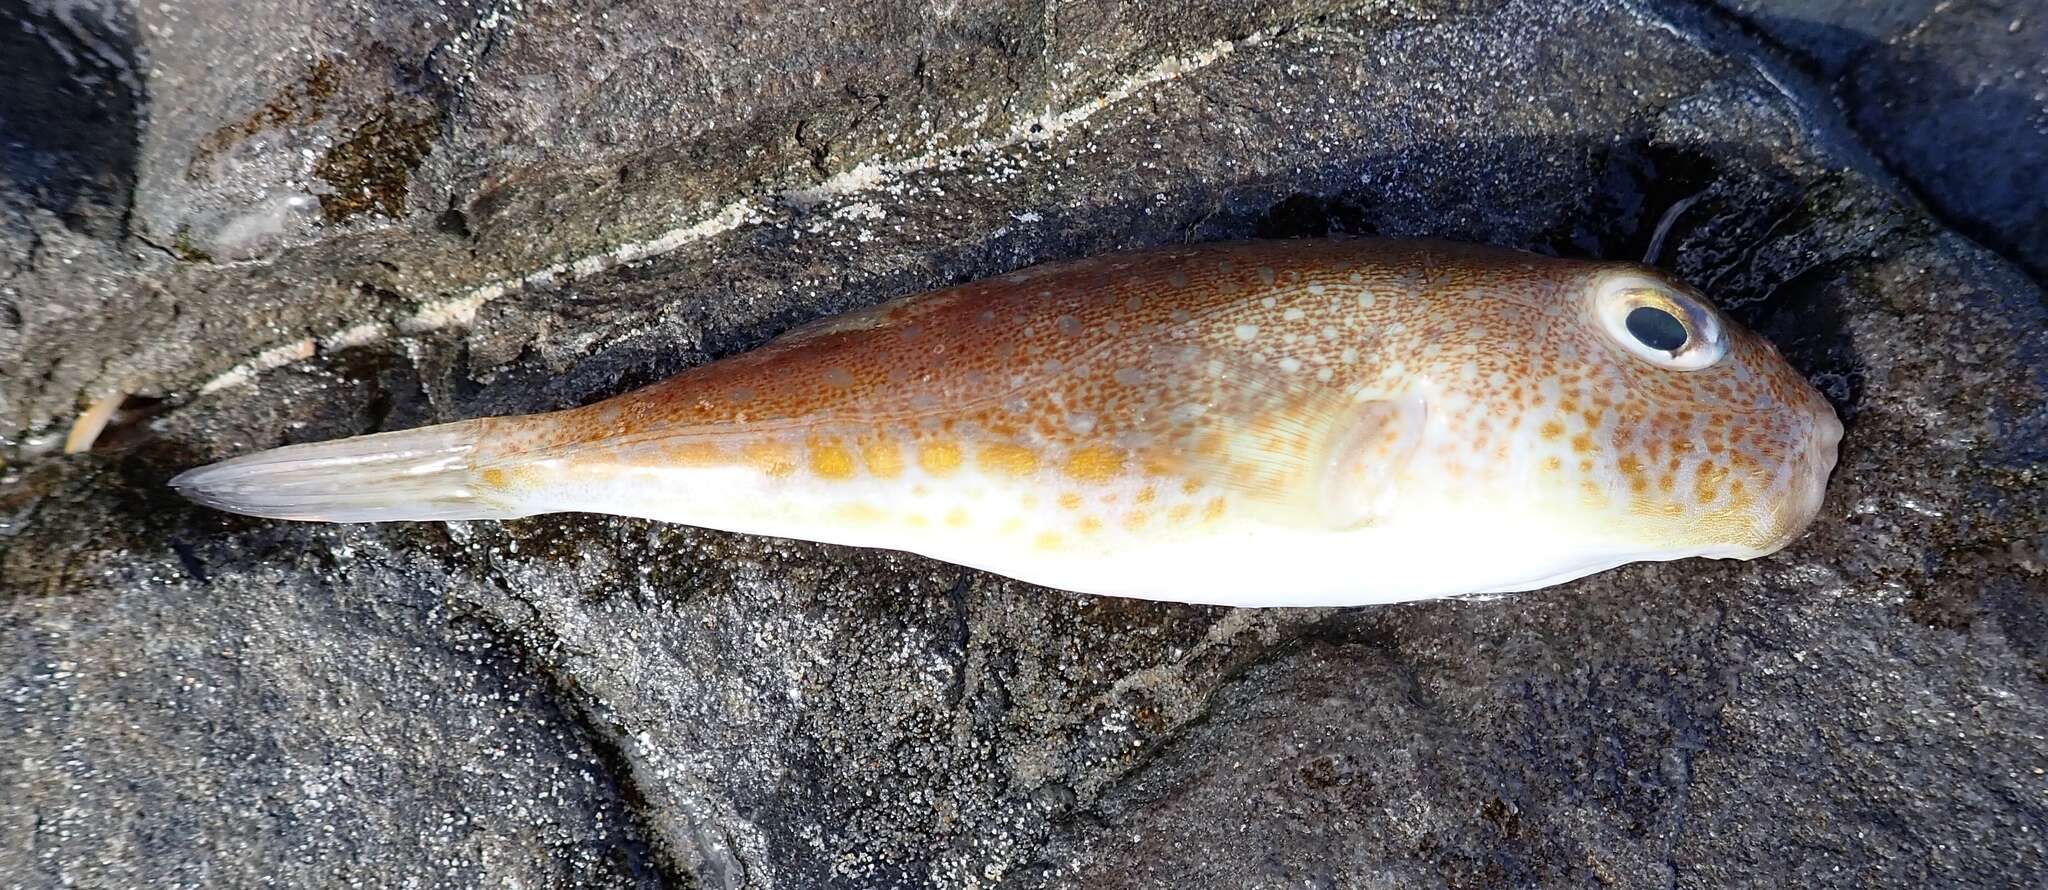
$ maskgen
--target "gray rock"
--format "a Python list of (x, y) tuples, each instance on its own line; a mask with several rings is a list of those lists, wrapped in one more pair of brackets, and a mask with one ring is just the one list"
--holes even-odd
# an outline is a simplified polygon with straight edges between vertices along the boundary
[(1814, 74), (1828, 82), (1864, 142), (1959, 230), (2022, 264), (2038, 282), (2048, 278), (2048, 191), (2040, 186), (2048, 172), (2048, 57), (2048, 8), (2033, 0), (1941, 4), (1926, 0), (1881, 4), (1831, 0), (1719, 0), (1804, 60)]
[[(286, 27), (255, 14), (227, 39), (150, 37), (151, 113), (128, 242), (68, 222), (49, 190), (11, 197), (14, 326), (0, 325), (0, 425), (30, 434), (95, 386), (149, 395), (92, 455), (46, 457), (25, 437), (0, 482), (0, 632), (5, 634), (0, 873), (25, 885), (362, 883), (779, 886), (2031, 886), (2048, 874), (2048, 484), (2048, 308), (2023, 273), (1929, 219), (1813, 84), (1717, 12), (1642, 4), (1522, 2), (1104, 10), (955, 6), (950, 18), (876, 5), (818, 19), (803, 11), (450, 11), (445, 31), (418, 7), (344, 7)], [(161, 486), (178, 469), (254, 447), (588, 401), (748, 347), (814, 317), (1043, 260), (1141, 244), (1244, 236), (1449, 235), (1574, 254), (1641, 257), (1667, 207), (1691, 197), (1660, 258), (1770, 337), (1833, 398), (1851, 426), (1827, 509), (1801, 543), (1759, 563), (1640, 566), (1511, 599), (1330, 611), (1242, 611), (1071, 596), (912, 557), (601, 517), (364, 527), (269, 524), (185, 506)], [(331, 221), (305, 169), (250, 161), (209, 184), (157, 184), (216, 129), (279, 95), (318, 95), (330, 110), (280, 119), (276, 146), (340, 146), (379, 114), (439, 116), (422, 154), (399, 125), (363, 145), (356, 184), (403, 182), (403, 200)], [(231, 263), (134, 244), (291, 182), (313, 187), (324, 216)], [(331, 90), (268, 60), (227, 84), (190, 75), (237, 44), (336, 60)]]
[[(957, 2), (930, 12), (905, 2), (617, 4), (378, 0), (291, 7), (268, 3), (99, 3), (19, 0), (21, 67), (60, 85), (113, 79), (129, 86), (94, 93), (104, 110), (80, 110), (28, 144), (25, 166), (60, 168), (64, 183), (95, 174), (141, 262), (183, 261), (149, 276), (152, 289), (43, 287), (26, 297), (0, 292), (21, 318), (13, 345), (0, 340), (0, 434), (17, 434), (71, 415), (78, 392), (120, 390), (162, 397), (174, 386), (227, 371), (256, 343), (282, 346), (371, 319), (393, 324), (448, 293), (509, 281), (688, 227), (729, 204), (740, 218), (775, 209), (751, 206), (874, 157), (913, 154), (1027, 133), (1042, 109), (1083, 105), (1126, 74), (1161, 58), (1337, 6), (1336, 2), (1051, 5)], [(0, 120), (40, 121), (50, 109), (22, 98), (0, 100)], [(46, 215), (69, 212), (60, 194), (35, 206)], [(78, 152), (101, 142), (133, 145), (122, 152)], [(79, 336), (78, 318), (92, 319), (91, 336)]]

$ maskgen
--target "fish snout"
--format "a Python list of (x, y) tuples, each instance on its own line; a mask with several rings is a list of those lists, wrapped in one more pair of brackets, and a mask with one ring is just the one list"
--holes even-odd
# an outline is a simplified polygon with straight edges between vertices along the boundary
[(1824, 503), (1828, 483), (1838, 460), (1839, 446), (1844, 434), (1844, 427), (1831, 406), (1823, 400), (1812, 413), (1793, 461), (1785, 503), (1777, 512), (1769, 543), (1762, 552), (1774, 552), (1788, 545), (1802, 534), (1818, 515)]

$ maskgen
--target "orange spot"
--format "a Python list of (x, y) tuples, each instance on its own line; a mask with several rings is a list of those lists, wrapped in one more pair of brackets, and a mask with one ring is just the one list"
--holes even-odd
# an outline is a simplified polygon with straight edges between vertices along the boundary
[(1559, 457), (1553, 456), (1546, 459), (1543, 463), (1543, 469), (1552, 472), (1557, 472), (1561, 470), (1562, 466), (1562, 462)]
[(1059, 505), (1063, 508), (1071, 510), (1077, 510), (1081, 507), (1082, 501), (1081, 496), (1075, 493), (1069, 492), (1059, 496), (1058, 501)]
[(1038, 458), (1032, 451), (1021, 446), (1006, 443), (988, 446), (980, 453), (979, 461), (984, 468), (1011, 476), (1025, 476), (1034, 473), (1038, 466)]
[(1594, 448), (1594, 444), (1590, 435), (1584, 434), (1580, 434), (1573, 437), (1571, 441), (1571, 446), (1575, 453), (1590, 453)]
[(900, 449), (893, 441), (882, 440), (866, 444), (862, 449), (862, 458), (870, 473), (878, 478), (893, 478), (899, 474), (904, 466)]
[(1148, 486), (1140, 490), (1136, 497), (1136, 502), (1140, 504), (1148, 504), (1153, 502), (1156, 498), (1156, 491), (1152, 486)]
[(1141, 529), (1148, 523), (1150, 518), (1149, 514), (1143, 511), (1131, 511), (1123, 517), (1122, 523), (1125, 528), (1133, 530)]
[(1116, 450), (1100, 446), (1090, 446), (1077, 451), (1068, 458), (1064, 468), (1067, 475), (1082, 482), (1101, 483), (1110, 480), (1123, 470), (1124, 456)]
[(1589, 480), (1581, 483), (1582, 498), (1586, 504), (1597, 507), (1606, 505), (1607, 499), (1604, 492), (1595, 482)]
[(947, 525), (956, 528), (965, 528), (969, 523), (969, 516), (964, 509), (956, 508), (948, 513), (944, 519)]
[(756, 469), (772, 477), (782, 477), (793, 473), (797, 467), (788, 447), (773, 442), (759, 442), (745, 447), (742, 453), (745, 460)]
[(1556, 420), (1551, 420), (1546, 422), (1539, 427), (1539, 433), (1543, 438), (1553, 440), (1558, 438), (1564, 434), (1564, 426)]
[(1174, 507), (1169, 511), (1168, 516), (1169, 521), (1173, 523), (1180, 523), (1185, 521), (1192, 515), (1193, 511), (1192, 505), (1182, 504)]
[(924, 527), (928, 524), (928, 520), (922, 514), (910, 514), (905, 520), (908, 525), (914, 528), (920, 528)]
[(918, 459), (920, 467), (926, 472), (934, 476), (946, 475), (958, 470), (962, 462), (961, 452), (957, 445), (949, 443), (936, 443), (923, 446), (919, 452)]
[(1202, 484), (1200, 480), (1194, 479), (1188, 479), (1183, 482), (1182, 488), (1184, 493), (1189, 494), (1193, 494), (1201, 490)]
[(1103, 526), (1100, 520), (1092, 516), (1090, 517), (1084, 517), (1079, 521), (1078, 526), (1079, 530), (1085, 535), (1091, 535), (1101, 531)]
[(852, 478), (855, 473), (855, 464), (853, 456), (844, 447), (834, 444), (813, 447), (810, 453), (810, 467), (813, 473), (823, 478), (834, 480), (843, 480)]
[(494, 487), (504, 487), (509, 480), (509, 475), (505, 470), (498, 468), (489, 468), (482, 471), (480, 475), (483, 482), (487, 485)]
[(1038, 548), (1046, 550), (1056, 550), (1063, 546), (1064, 542), (1062, 537), (1056, 533), (1047, 531), (1040, 533), (1035, 539), (1035, 543)]
[(1218, 520), (1224, 513), (1226, 509), (1226, 501), (1221, 498), (1216, 498), (1209, 501), (1205, 506), (1203, 512), (1203, 518), (1208, 521)]
[(1729, 471), (1712, 462), (1705, 462), (1696, 470), (1694, 496), (1696, 503), (1707, 504), (1715, 500), (1720, 484), (1729, 476)]

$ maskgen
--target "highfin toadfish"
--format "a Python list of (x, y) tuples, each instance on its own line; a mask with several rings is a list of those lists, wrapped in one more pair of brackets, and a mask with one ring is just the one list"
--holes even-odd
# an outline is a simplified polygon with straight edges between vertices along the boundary
[(1560, 259), (1506, 249), (1430, 241), (1355, 240), (1221, 243), (1127, 252), (1044, 265), (899, 300), (801, 327), (763, 346), (594, 405), (529, 416), (485, 418), (267, 450), (184, 473), (171, 483), (198, 503), (259, 517), (340, 522), (499, 519), (566, 511), (618, 514), (739, 532), (907, 551), (1077, 593), (1250, 606), (1334, 606), (1537, 589), (1640, 560), (1762, 557), (1790, 543), (1817, 514), (1843, 429), (1829, 403), (1767, 343), (1714, 310), (1696, 291), (1645, 265)]

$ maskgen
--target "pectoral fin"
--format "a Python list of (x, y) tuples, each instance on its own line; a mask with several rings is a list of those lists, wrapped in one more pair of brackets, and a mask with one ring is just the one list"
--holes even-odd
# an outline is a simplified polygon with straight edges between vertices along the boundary
[(1151, 364), (1152, 372), (1171, 379), (1163, 425), (1168, 431), (1155, 455), (1177, 473), (1228, 489), (1267, 520), (1281, 524), (1346, 530), (1367, 524), (1391, 511), (1398, 492), (1397, 480), (1422, 438), (1427, 409), (1417, 396), (1377, 399), (1321, 382), (1304, 371), (1287, 371), (1248, 358), (1196, 347), (1176, 346), (1164, 348)]

